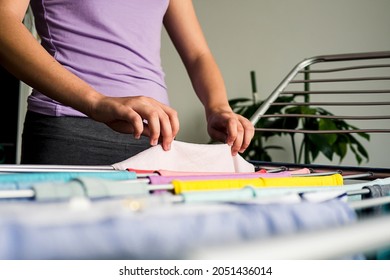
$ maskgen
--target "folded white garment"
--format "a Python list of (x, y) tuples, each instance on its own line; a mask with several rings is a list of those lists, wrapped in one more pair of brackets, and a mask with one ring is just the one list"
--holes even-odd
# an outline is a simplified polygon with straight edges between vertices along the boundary
[(231, 147), (226, 144), (196, 144), (183, 142), (174, 140), (169, 151), (164, 151), (161, 145), (154, 146), (126, 160), (112, 165), (116, 170), (125, 170), (129, 168), (133, 169), (154, 170), (168, 170), (192, 172), (254, 172), (254, 166), (248, 162), (239, 155), (231, 156)]

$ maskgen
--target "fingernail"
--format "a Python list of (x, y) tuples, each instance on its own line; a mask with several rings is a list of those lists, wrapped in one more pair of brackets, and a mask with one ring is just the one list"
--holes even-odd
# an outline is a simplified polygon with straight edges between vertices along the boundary
[(155, 140), (152, 140), (151, 143), (152, 146), (156, 146), (158, 142), (156, 138)]

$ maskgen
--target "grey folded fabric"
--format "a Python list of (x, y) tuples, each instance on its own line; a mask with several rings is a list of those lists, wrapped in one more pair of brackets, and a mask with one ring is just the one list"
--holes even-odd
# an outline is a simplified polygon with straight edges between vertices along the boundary
[(363, 189), (367, 189), (371, 192), (367, 193), (369, 194), (365, 194), (361, 197), (364, 199), (371, 198), (376, 198), (380, 197), (387, 196), (390, 194), (390, 184), (386, 185), (382, 185), (376, 184), (375, 185), (367, 186), (363, 187)]
[[(390, 184), (383, 185), (377, 184), (373, 185), (363, 187), (363, 189), (368, 189), (369, 193), (362, 195), (362, 199), (366, 199), (377, 198), (386, 196), (390, 195)], [(390, 206), (387, 204), (383, 204), (385, 205), (380, 205), (361, 210), (358, 213), (360, 217), (375, 215), (381, 215), (387, 213), (389, 213), (390, 209)]]

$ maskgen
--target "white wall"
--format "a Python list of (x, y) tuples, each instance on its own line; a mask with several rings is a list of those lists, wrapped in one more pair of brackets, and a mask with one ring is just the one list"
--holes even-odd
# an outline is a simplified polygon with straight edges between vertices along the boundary
[[(224, 76), (229, 98), (242, 96), (250, 98), (251, 92), (249, 73), (253, 69), (257, 72), (258, 89), (262, 98), (267, 97), (289, 71), (294, 66), (303, 59), (317, 55), (390, 50), (390, 0), (384, 0), (268, 0), (193, 0), (195, 7), (206, 37)], [(177, 139), (190, 142), (207, 143), (209, 139), (206, 130), (203, 109), (194, 94), (184, 69), (166, 34), (164, 32), (162, 54), (172, 106), (178, 111), (181, 122), (181, 130)], [(384, 140), (377, 142), (373, 140), (366, 146), (370, 152), (370, 162), (365, 166), (390, 167), (389, 153), (382, 153), (390, 139), (389, 135), (381, 136)], [(275, 154), (274, 161), (286, 161), (285, 154)], [(346, 159), (343, 164), (355, 164), (354, 159)], [(327, 163), (325, 159), (320, 159), (321, 163)]]

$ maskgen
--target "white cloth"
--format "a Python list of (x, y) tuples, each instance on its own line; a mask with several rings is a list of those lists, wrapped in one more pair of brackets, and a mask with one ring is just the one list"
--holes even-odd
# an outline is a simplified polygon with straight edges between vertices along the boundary
[(169, 151), (164, 151), (161, 145), (154, 146), (126, 160), (112, 165), (116, 170), (125, 170), (129, 168), (133, 169), (154, 170), (168, 170), (192, 172), (254, 172), (254, 166), (248, 162), (239, 155), (231, 156), (231, 148), (226, 144), (196, 144), (183, 142), (174, 140)]

